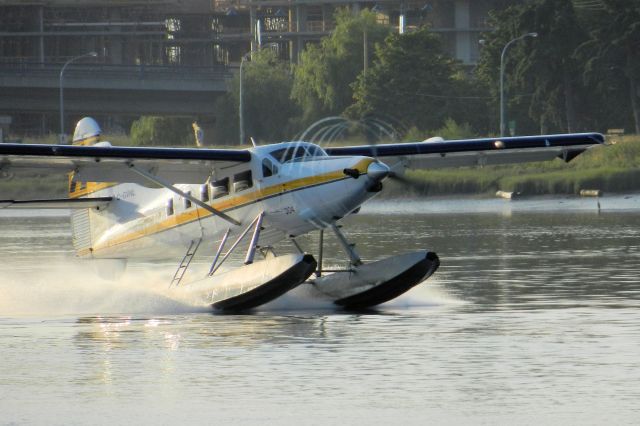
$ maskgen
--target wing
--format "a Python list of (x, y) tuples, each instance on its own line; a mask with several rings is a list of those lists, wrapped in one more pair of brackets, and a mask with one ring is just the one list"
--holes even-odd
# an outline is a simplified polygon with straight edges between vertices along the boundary
[(598, 133), (569, 134), (497, 138), (392, 144), (326, 148), (328, 155), (359, 155), (375, 157), (385, 162), (396, 172), (400, 172), (405, 168), (419, 168), (432, 169), (436, 168), (500, 164), (551, 160), (558, 157), (568, 162), (589, 148), (604, 143), (604, 136)]
[(112, 199), (111, 197), (100, 197), (98, 198), (86, 198), (64, 199), (48, 199), (23, 201), (11, 200), (0, 200), (0, 209), (74, 209), (97, 208), (105, 208)]
[(204, 183), (214, 169), (219, 169), (250, 161), (251, 153), (247, 150), (215, 149), (123, 147), (115, 147), (102, 145), (98, 146), (0, 144), (0, 176), (5, 175), (45, 175), (74, 173), (74, 180), (82, 182), (108, 182), (149, 184), (148, 180), (131, 170), (132, 166), (172, 183)]

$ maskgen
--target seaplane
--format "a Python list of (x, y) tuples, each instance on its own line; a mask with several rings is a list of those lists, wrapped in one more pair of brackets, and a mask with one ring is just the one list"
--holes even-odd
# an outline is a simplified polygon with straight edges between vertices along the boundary
[[(38, 176), (68, 178), (70, 194), (63, 199), (0, 200), (0, 209), (70, 209), (72, 241), (77, 257), (90, 260), (115, 276), (125, 270), (128, 261), (175, 261), (176, 270), (172, 277), (167, 276), (167, 285), (176, 290), (188, 292), (215, 309), (233, 312), (250, 310), (273, 300), (292, 290), (302, 288), (309, 297), (329, 301), (345, 309), (367, 309), (395, 298), (430, 277), (441, 264), (435, 251), (423, 249), (364, 263), (354, 244), (341, 229), (340, 219), (358, 212), (362, 205), (381, 192), (386, 179), (404, 179), (405, 170), (500, 164), (560, 159), (568, 162), (590, 148), (605, 143), (600, 133), (587, 133), (453, 140), (432, 139), (425, 141), (325, 148), (305, 141), (292, 141), (238, 149), (136, 147), (117, 147), (102, 139), (102, 131), (94, 119), (86, 117), (77, 122), (71, 145), (0, 144), (0, 177)], [(324, 232), (334, 232), (344, 252), (346, 267), (340, 271), (323, 268)], [(207, 260), (208, 271), (190, 280), (184, 279), (195, 256)], [(319, 244), (315, 255), (296, 240), (299, 236), (319, 231)], [(240, 259), (234, 267), (221, 268), (233, 253)], [(286, 240), (290, 254), (277, 247)]]

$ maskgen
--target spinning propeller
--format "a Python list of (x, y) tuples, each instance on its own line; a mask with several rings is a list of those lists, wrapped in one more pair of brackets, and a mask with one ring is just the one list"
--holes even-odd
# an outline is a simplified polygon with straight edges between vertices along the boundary
[[(398, 136), (404, 131), (399, 131), (388, 121), (373, 117), (369, 117), (359, 120), (352, 120), (337, 116), (332, 116), (316, 121), (297, 137), (296, 140), (305, 140), (319, 145), (324, 148), (329, 146), (334, 142), (343, 138), (355, 130), (367, 138), (371, 151), (369, 155), (378, 161), (370, 166), (366, 174), (379, 182), (379, 188), (374, 188), (379, 191), (382, 187), (381, 181), (386, 177), (416, 191), (424, 191), (424, 183), (417, 179), (408, 176), (397, 170), (404, 168), (396, 164), (388, 164), (380, 159), (377, 152), (377, 145), (383, 137), (391, 142), (399, 143)], [(357, 169), (345, 169), (344, 174), (357, 179), (361, 174)], [(404, 126), (398, 120), (393, 120), (397, 127), (404, 130)], [(371, 170), (375, 163), (375, 170)]]

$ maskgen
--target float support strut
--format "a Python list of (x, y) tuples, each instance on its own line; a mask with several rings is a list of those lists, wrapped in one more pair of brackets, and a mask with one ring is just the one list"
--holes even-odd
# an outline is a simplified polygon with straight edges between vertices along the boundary
[[(209, 275), (213, 275), (221, 266), (233, 251), (240, 243), (251, 229), (257, 222), (262, 223), (262, 217), (264, 216), (264, 212), (261, 212), (251, 223), (239, 236), (226, 253), (223, 257), (218, 264), (211, 268)], [(255, 248), (254, 251), (255, 254)]]
[(209, 276), (213, 275), (214, 270), (215, 272), (217, 262), (220, 256), (228, 238), (230, 232), (229, 228), (224, 235), (222, 240), (219, 246), (211, 266), (209, 271), (208, 274)]
[(255, 221), (255, 225), (253, 235), (245, 259), (244, 264), (247, 265), (253, 263), (254, 258), (256, 250), (258, 247), (258, 242), (260, 234), (262, 227), (261, 227), (264, 215), (264, 211), (258, 215)]
[(342, 246), (345, 251), (348, 255), (353, 266), (357, 266), (363, 263), (360, 257), (357, 253), (354, 248), (354, 244), (350, 244), (347, 240), (345, 236), (335, 224), (332, 224), (332, 228), (335, 234)]
[(324, 243), (323, 245), (324, 237), (324, 229), (320, 229), (319, 234), (319, 252), (317, 269), (315, 273), (316, 277), (320, 277), (322, 273), (323, 259), (323, 249)]

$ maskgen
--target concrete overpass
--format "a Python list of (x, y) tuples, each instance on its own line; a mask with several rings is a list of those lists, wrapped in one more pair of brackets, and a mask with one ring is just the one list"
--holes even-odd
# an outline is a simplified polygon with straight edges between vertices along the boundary
[[(72, 114), (103, 115), (108, 114), (137, 116), (142, 115), (202, 115), (215, 116), (214, 105), (217, 96), (226, 92), (228, 81), (232, 75), (230, 68), (222, 67), (106, 65), (73, 63), (64, 72), (64, 89), (65, 113)], [(59, 109), (59, 80), (60, 64), (21, 63), (0, 63), (0, 114), (10, 115), (24, 113), (57, 113)]]

